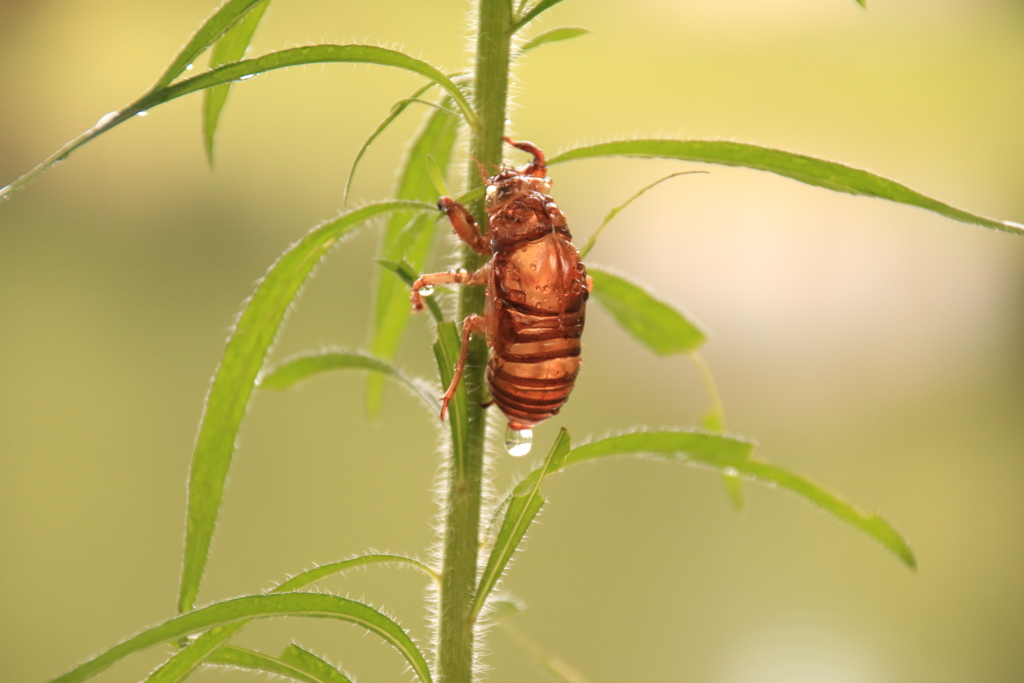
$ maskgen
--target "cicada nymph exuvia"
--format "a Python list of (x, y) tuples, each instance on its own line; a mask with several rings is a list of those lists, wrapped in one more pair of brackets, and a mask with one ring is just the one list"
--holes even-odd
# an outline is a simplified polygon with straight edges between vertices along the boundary
[(513, 456), (529, 453), (533, 427), (558, 413), (569, 397), (581, 365), (581, 343), (586, 303), (592, 286), (577, 248), (572, 244), (566, 218), (550, 195), (544, 153), (533, 144), (504, 139), (511, 145), (533, 155), (533, 161), (521, 170), (503, 168), (486, 180), (487, 234), (481, 232), (476, 220), (464, 206), (448, 197), (441, 197), (438, 205), (447, 215), (458, 237), (477, 252), (493, 255), (489, 262), (473, 273), (459, 271), (421, 275), (412, 285), (411, 301), (415, 310), (423, 309), (422, 296), (441, 284), (487, 285), (484, 315), (470, 314), (463, 323), (460, 354), (452, 382), (442, 398), (441, 420), (461, 380), (471, 334), (484, 334), (491, 353), (486, 371), (491, 398), (507, 419), (506, 447)]

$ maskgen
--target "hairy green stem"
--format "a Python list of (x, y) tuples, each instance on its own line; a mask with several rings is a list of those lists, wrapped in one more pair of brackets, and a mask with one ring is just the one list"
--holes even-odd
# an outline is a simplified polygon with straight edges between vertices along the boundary
[[(477, 584), (485, 434), (486, 422), (482, 405), (484, 401), (484, 372), (488, 351), (482, 338), (474, 338), (471, 344), (462, 381), (467, 390), (468, 406), (468, 437), (465, 461), (453, 458), (448, 472), (443, 547), (443, 569), (439, 613), (437, 677), (441, 683), (471, 683), (474, 674), (475, 626), (471, 609)], [(508, 0), (479, 0), (478, 8), (473, 103), (480, 125), (472, 134), (469, 153), (487, 169), (501, 165), (511, 49), (511, 8)], [(483, 310), (484, 292), (481, 287), (462, 287), (460, 294), (459, 311), (460, 319)], [(485, 264), (487, 257), (463, 246), (461, 266), (472, 271)], [(471, 159), (467, 179), (467, 191), (483, 183), (475, 164)], [(468, 207), (485, 227), (482, 199)]]

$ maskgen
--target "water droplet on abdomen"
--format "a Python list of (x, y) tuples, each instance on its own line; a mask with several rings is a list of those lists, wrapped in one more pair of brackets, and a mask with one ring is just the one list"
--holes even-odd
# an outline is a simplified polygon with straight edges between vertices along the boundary
[(527, 429), (517, 430), (509, 426), (506, 431), (505, 438), (505, 447), (508, 453), (515, 457), (519, 457), (527, 455), (530, 451), (532, 447), (533, 435), (532, 429)]

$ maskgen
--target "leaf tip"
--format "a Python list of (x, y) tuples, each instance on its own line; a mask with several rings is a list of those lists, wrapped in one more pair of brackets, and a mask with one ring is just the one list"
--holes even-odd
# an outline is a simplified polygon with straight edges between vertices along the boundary
[(886, 548), (895, 555), (911, 570), (917, 571), (917, 559), (909, 544), (900, 532), (895, 529), (889, 522), (874, 512), (867, 520), (866, 531)]

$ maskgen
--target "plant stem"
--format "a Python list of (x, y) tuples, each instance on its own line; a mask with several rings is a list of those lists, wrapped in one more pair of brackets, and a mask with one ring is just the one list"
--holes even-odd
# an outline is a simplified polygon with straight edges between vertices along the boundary
[[(469, 683), (473, 680), (475, 624), (470, 613), (477, 584), (485, 434), (484, 395), (484, 373), (488, 352), (483, 338), (474, 338), (471, 343), (462, 381), (467, 391), (468, 407), (468, 435), (465, 461), (460, 461), (452, 454), (448, 471), (443, 550), (443, 571), (440, 600), (437, 657), (437, 678), (440, 683)], [(511, 9), (509, 0), (478, 0), (478, 7), (473, 105), (479, 119), (479, 128), (473, 131), (470, 146), (471, 157), (490, 169), (500, 165), (502, 160), (511, 42)], [(460, 292), (459, 319), (483, 311), (484, 292), (482, 287), (463, 287)], [(472, 271), (484, 264), (488, 258), (464, 246), (462, 250), (462, 267)], [(467, 191), (483, 184), (476, 166), (471, 159), (467, 176)], [(481, 226), (486, 226), (482, 199), (470, 207)]]

